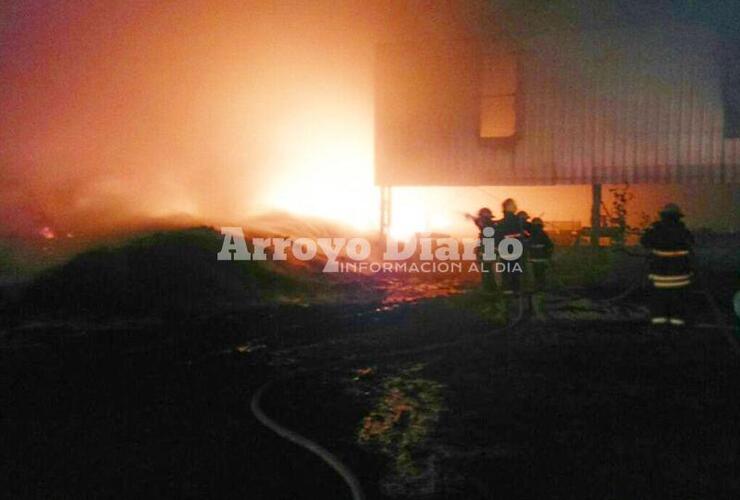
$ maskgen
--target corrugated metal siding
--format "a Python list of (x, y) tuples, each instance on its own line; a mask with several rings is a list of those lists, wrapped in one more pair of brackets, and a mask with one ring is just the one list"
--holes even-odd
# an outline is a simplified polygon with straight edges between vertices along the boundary
[[(407, 61), (413, 50), (406, 47), (396, 53), (396, 69), (388, 68), (387, 57), (379, 56), (378, 101), (376, 105), (376, 182), (387, 185), (433, 185), (643, 183), (724, 183), (740, 181), (740, 139), (723, 139), (723, 114), (716, 40), (707, 32), (688, 30), (590, 32), (586, 34), (550, 35), (528, 40), (519, 50), (518, 136), (514, 142), (486, 141), (478, 138), (480, 66), (473, 61), (483, 52), (477, 43), (468, 41), (447, 44), (443, 61), (431, 56), (429, 46), (423, 61), (413, 70)], [(410, 116), (404, 100), (414, 94), (415, 103)], [(434, 97), (427, 99), (416, 95), (420, 89)], [(441, 79), (434, 72), (444, 72), (455, 76)], [(394, 107), (389, 120), (388, 106)]]

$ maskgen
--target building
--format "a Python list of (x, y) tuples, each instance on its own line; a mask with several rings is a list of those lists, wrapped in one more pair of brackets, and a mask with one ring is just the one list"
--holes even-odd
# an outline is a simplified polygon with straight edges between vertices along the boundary
[(388, 44), (377, 47), (376, 69), (375, 180), (382, 189), (381, 229), (390, 221), (389, 190), (393, 186), (543, 185), (586, 184), (594, 186), (594, 226), (598, 230), (601, 184), (674, 183), (740, 183), (740, 48), (729, 46), (721, 37), (704, 27), (670, 24), (661, 26), (553, 32), (519, 38), (473, 39)]

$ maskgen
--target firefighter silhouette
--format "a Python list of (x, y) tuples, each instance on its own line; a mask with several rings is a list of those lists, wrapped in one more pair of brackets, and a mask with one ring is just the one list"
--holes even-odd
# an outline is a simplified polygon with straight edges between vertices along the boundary
[(659, 212), (660, 220), (652, 224), (641, 238), (641, 244), (651, 251), (648, 276), (653, 286), (651, 302), (651, 323), (657, 325), (668, 323), (679, 326), (684, 324), (684, 294), (692, 279), (690, 256), (693, 243), (693, 237), (682, 221), (683, 214), (677, 204), (669, 203)]
[[(493, 270), (493, 262), (488, 262), (483, 259), (483, 250), (482, 245), (477, 248), (477, 255), (481, 273), (481, 283), (484, 289), (491, 290), (496, 289), (495, 276)], [(484, 230), (487, 228), (495, 228), (496, 222), (493, 217), (492, 211), (488, 208), (484, 207), (479, 210), (476, 217), (466, 213), (467, 218), (472, 219), (479, 231), (479, 241), (482, 241), (484, 237)]]
[(525, 211), (519, 211), (516, 215), (520, 218), (522, 226), (524, 236), (529, 238), (532, 228), (532, 222), (530, 222), (530, 218), (529, 214)]
[[(517, 207), (516, 203), (513, 199), (509, 198), (502, 203), (503, 217), (496, 225), (496, 229), (495, 238), (497, 247), (503, 238), (513, 238), (522, 242), (524, 238), (524, 229), (522, 219), (517, 214)], [(521, 257), (513, 261), (509, 261), (509, 265), (502, 272), (502, 287), (505, 294), (519, 293), (521, 286), (521, 270), (514, 269), (516, 263), (520, 265), (515, 267), (521, 268), (523, 259)]]
[(528, 260), (531, 264), (533, 270), (535, 289), (542, 290), (546, 283), (546, 272), (550, 258), (552, 254), (554, 245), (548, 234), (544, 231), (544, 223), (541, 218), (537, 217), (531, 221), (530, 234), (528, 241)]

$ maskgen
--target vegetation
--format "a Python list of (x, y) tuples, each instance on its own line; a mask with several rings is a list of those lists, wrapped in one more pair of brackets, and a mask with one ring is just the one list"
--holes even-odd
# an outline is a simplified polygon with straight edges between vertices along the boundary
[(608, 221), (610, 226), (617, 230), (613, 233), (613, 242), (617, 245), (622, 246), (624, 245), (627, 233), (631, 228), (627, 225), (628, 206), (629, 202), (634, 199), (635, 195), (629, 190), (629, 185), (612, 188), (609, 190), (612, 195), (612, 210), (609, 216)]
[(615, 258), (614, 252), (586, 247), (577, 247), (557, 247), (554, 253), (549, 274), (549, 280), (555, 287), (587, 287), (598, 286), (604, 282), (612, 268)]
[(447, 300), (449, 305), (452, 307), (460, 308), (472, 311), (483, 319), (491, 323), (499, 325), (505, 324), (507, 320), (506, 314), (506, 303), (503, 296), (499, 290), (488, 290), (482, 287), (478, 287), (471, 290), (467, 293), (450, 296)]
[(141, 236), (115, 247), (101, 247), (81, 253), (65, 264), (41, 273), (28, 289), (23, 304), (24, 310), (107, 316), (136, 314), (159, 315), (194, 313), (231, 308), (298, 295), (310, 291), (313, 285), (302, 279), (277, 272), (265, 262), (243, 261), (217, 261), (216, 256), (222, 245), (223, 237), (212, 228), (201, 227), (189, 229), (161, 232)]
[(437, 423), (443, 407), (442, 385), (436, 382), (419, 376), (424, 366), (419, 363), (383, 381), (381, 388), (382, 394), (375, 408), (364, 418), (358, 434), (358, 441), (361, 445), (372, 446), (392, 459), (394, 477), (399, 481), (412, 480), (423, 473), (423, 447)]

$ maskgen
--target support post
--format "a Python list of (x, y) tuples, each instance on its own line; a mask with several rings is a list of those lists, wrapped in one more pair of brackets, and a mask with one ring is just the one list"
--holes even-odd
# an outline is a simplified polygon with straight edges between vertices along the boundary
[(601, 216), (602, 194), (602, 184), (592, 184), (592, 196), (591, 219), (591, 243), (593, 247), (598, 247), (601, 234)]
[(391, 186), (380, 186), (380, 194), (381, 198), (380, 203), (380, 233), (381, 239), (386, 239), (388, 236), (388, 232), (391, 222), (392, 195), (391, 190)]

